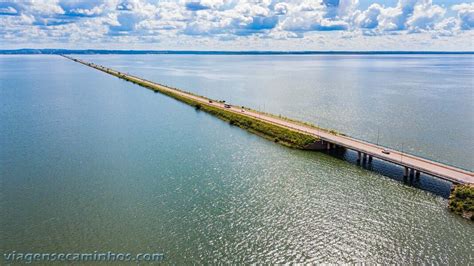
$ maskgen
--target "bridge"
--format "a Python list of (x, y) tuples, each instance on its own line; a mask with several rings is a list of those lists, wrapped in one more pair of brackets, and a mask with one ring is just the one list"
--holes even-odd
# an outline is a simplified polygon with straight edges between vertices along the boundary
[(203, 105), (207, 105), (227, 111), (246, 116), (292, 130), (314, 136), (321, 140), (309, 149), (333, 149), (341, 147), (355, 151), (358, 155), (358, 162), (366, 162), (371, 163), (374, 158), (395, 164), (404, 167), (404, 177), (412, 176), (419, 177), (421, 173), (429, 175), (457, 184), (474, 184), (474, 173), (469, 171), (458, 168), (388, 148), (340, 134), (336, 134), (300, 123), (281, 118), (275, 116), (246, 109), (244, 110), (240, 107), (221, 102), (211, 101), (206, 98), (150, 81), (142, 78), (127, 74), (102, 66), (76, 59), (69, 56), (61, 55), (64, 57), (74, 61), (118, 77), (131, 81), (143, 84), (150, 88), (156, 88), (162, 91), (168, 92), (198, 102)]

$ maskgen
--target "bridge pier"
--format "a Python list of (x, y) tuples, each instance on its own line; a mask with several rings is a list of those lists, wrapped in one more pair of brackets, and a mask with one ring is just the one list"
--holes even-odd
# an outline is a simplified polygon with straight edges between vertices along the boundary
[(408, 177), (409, 168), (406, 166), (404, 168), (404, 173), (403, 177), (405, 178)]
[(357, 162), (360, 162), (361, 160), (361, 152), (360, 151), (356, 152), (358, 153), (358, 157)]
[(372, 160), (373, 158), (370, 154), (368, 157), (368, 162), (371, 163), (372, 163)]
[(413, 178), (414, 176), (414, 172), (416, 171), (412, 168), (411, 170), (410, 168), (410, 178)]

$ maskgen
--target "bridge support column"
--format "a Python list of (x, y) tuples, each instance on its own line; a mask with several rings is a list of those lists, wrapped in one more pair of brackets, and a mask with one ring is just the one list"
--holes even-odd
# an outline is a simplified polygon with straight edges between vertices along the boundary
[(372, 160), (373, 158), (370, 154), (368, 157), (368, 162), (371, 163), (372, 163)]
[(420, 171), (416, 170), (418, 171), (415, 171), (415, 176), (418, 180), (420, 177)]
[(358, 153), (358, 157), (357, 161), (360, 162), (361, 160), (361, 152), (360, 151), (356, 152)]
[(331, 148), (331, 143), (327, 142), (327, 150), (330, 150)]
[(414, 176), (415, 169), (414, 171), (414, 169), (410, 169), (410, 178), (413, 178)]
[(403, 175), (405, 178), (408, 177), (409, 168), (405, 166), (404, 169), (404, 175)]

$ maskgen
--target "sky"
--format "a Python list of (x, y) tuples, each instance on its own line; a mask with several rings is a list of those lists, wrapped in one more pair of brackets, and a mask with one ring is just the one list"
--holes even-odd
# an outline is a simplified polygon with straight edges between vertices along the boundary
[(0, 49), (42, 48), (89, 49), (124, 49), (181, 50), (273, 50), (364, 51), (368, 50), (415, 51), (474, 51), (474, 2), (466, 0), (292, 0), (287, 1), (273, 0), (178, 0), (174, 1), (158, 0), (0, 0)]

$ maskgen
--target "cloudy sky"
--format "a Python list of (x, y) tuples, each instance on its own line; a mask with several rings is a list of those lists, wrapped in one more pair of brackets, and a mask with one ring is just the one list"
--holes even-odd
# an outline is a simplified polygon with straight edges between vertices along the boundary
[(474, 51), (474, 2), (466, 0), (291, 0), (287, 1), (273, 0), (178, 0), (174, 1), (158, 0), (20, 0), (0, 1), (0, 49), (32, 48), (127, 49), (212, 50), (457, 50)]

